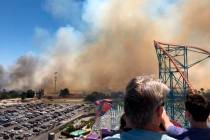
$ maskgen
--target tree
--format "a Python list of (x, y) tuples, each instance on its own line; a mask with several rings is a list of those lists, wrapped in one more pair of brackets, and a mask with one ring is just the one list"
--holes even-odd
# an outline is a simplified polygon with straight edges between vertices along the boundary
[(66, 97), (70, 95), (70, 93), (68, 89), (69, 88), (64, 88), (66, 89), (61, 89), (60, 92), (59, 96), (62, 97)]
[(87, 101), (94, 102), (101, 99), (109, 98), (111, 97), (106, 94), (101, 92), (93, 91), (95, 92), (93, 92), (90, 94), (86, 96), (84, 100)]
[(22, 102), (24, 99), (25, 101), (26, 96), (26, 92), (22, 92), (21, 97)]
[(30, 89), (26, 91), (26, 98), (34, 98), (35, 92), (31, 89)]
[(28, 89), (30, 90), (24, 91), (22, 92), (21, 97), (22, 101), (26, 98), (34, 98), (35, 93), (32, 89)]
[(21, 97), (21, 93), (20, 95), (19, 91), (15, 90), (12, 90), (8, 91), (4, 89), (2, 90), (0, 90), (0, 99), (5, 99), (16, 98)]
[(201, 88), (200, 90), (200, 94), (205, 94), (205, 92), (204, 88)]
[(69, 133), (75, 131), (76, 129), (73, 124), (69, 124), (67, 128), (65, 129), (67, 133)]
[(44, 89), (39, 90), (37, 93), (36, 91), (36, 96), (39, 100), (40, 99), (44, 96)]
[(19, 92), (15, 90), (12, 90), (8, 92), (9, 98), (16, 98), (20, 97)]

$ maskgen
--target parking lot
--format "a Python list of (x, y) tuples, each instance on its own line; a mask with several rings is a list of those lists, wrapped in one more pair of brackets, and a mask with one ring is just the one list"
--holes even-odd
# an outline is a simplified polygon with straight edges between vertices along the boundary
[(7, 107), (1, 106), (0, 109), (0, 140), (7, 139), (29, 139), (33, 138), (50, 130), (59, 125), (66, 120), (77, 115), (77, 114), (82, 112), (85, 111), (88, 106), (89, 105), (83, 104), (55, 104), (33, 103), (29, 103), (27, 104), (20, 104)]

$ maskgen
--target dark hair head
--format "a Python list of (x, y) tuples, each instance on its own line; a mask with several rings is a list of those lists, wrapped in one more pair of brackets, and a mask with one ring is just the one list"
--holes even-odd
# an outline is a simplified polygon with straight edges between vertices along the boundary
[(190, 113), (195, 121), (202, 122), (206, 121), (209, 115), (210, 111), (210, 106), (208, 101), (204, 96), (197, 94), (191, 94), (187, 96), (187, 101), (186, 99), (185, 106), (186, 110)]

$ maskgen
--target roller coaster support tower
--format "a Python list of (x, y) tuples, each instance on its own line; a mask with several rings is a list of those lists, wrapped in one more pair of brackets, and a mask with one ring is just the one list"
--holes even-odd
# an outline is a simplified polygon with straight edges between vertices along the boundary
[[(186, 95), (190, 93), (195, 94), (195, 91), (190, 81), (189, 82), (188, 73), (190, 68), (199, 63), (205, 60), (210, 57), (210, 52), (200, 48), (191, 46), (173, 44), (154, 41), (154, 45), (156, 50), (157, 55), (159, 64), (159, 78), (166, 84), (170, 87), (170, 92), (168, 97), (168, 101), (166, 107), (167, 110), (172, 119), (177, 120), (183, 123), (185, 122), (183, 110), (184, 110), (183, 100), (184, 101), (186, 97)], [(194, 62), (188, 61), (189, 57), (193, 57), (190, 55), (195, 55), (195, 56), (199, 55)]]

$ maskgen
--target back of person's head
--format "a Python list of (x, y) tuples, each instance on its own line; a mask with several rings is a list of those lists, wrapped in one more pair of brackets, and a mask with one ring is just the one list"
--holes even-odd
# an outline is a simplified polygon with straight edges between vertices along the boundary
[(193, 120), (199, 122), (203, 122), (207, 121), (210, 111), (209, 106), (210, 108), (208, 100), (203, 96), (198, 94), (190, 94), (189, 96), (188, 94), (185, 104), (186, 111), (188, 111), (192, 116)]
[(124, 108), (126, 117), (127, 117), (135, 129), (136, 128), (142, 128), (152, 120), (155, 113), (156, 109), (164, 104), (164, 102), (166, 95), (169, 91), (169, 88), (164, 84), (159, 81), (152, 78), (148, 76), (137, 76), (129, 82), (126, 89), (126, 93), (124, 101)]

